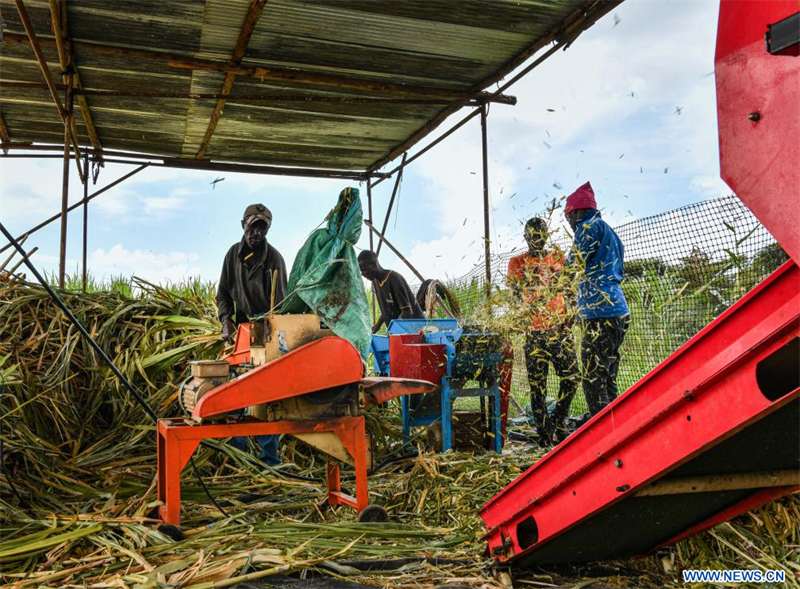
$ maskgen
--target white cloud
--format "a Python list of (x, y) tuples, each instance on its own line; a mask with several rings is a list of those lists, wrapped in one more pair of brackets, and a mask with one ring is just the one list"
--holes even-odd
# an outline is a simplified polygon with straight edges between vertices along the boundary
[(142, 199), (145, 212), (149, 215), (158, 215), (171, 213), (183, 207), (185, 203), (185, 199), (179, 196), (170, 196), (168, 197), (146, 197)]
[(708, 176), (697, 176), (690, 182), (690, 188), (694, 193), (703, 198), (716, 198), (726, 196), (732, 194), (732, 190), (727, 185), (720, 177)]
[(0, 216), (4, 222), (29, 216), (33, 213), (40, 215), (44, 212), (52, 213), (60, 209), (61, 203), (61, 187), (62, 183), (61, 168), (52, 165), (52, 160), (15, 159), (0, 159)]
[(135, 193), (123, 188), (119, 188), (107, 192), (92, 201), (90, 205), (92, 210), (96, 210), (106, 217), (113, 217), (122, 219), (123, 215), (127, 215), (131, 209), (131, 203), (135, 197)]
[(199, 259), (199, 254), (174, 251), (162, 253), (137, 249), (130, 251), (121, 244), (117, 244), (107, 250), (97, 249), (89, 253), (89, 265), (93, 274), (101, 281), (112, 276), (138, 276), (154, 282), (178, 282), (194, 276), (201, 276), (201, 270), (197, 263)]

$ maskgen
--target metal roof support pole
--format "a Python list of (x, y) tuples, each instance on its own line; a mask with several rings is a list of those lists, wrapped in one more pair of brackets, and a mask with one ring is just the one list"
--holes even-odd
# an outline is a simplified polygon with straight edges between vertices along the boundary
[[(373, 209), (372, 190), (369, 179), (367, 182), (367, 190), (368, 212), (368, 220), (371, 225), (373, 222)], [(371, 302), (371, 306), (372, 324), (375, 324), (377, 317), (375, 293), (375, 281), (372, 281)], [(372, 230), (369, 233), (369, 247), (370, 251), (374, 251), (374, 240)]]
[[(368, 220), (373, 224), (373, 207), (372, 192), (372, 188), (369, 181), (367, 181), (367, 189), (368, 211)], [(374, 244), (373, 241), (373, 235), (371, 231), (369, 234), (369, 246), (371, 251), (375, 251), (373, 249)]]
[(383, 243), (388, 224), (389, 219), (402, 178), (407, 157), (407, 153), (405, 153), (398, 169), (396, 180), (387, 209), (385, 217), (379, 237), (379, 242), (377, 247), (376, 254), (379, 254)]
[[(93, 199), (129, 178), (149, 166), (149, 163), (144, 163), (132, 171), (114, 181), (92, 194), (67, 208), (67, 212), (74, 210), (84, 203)], [(40, 223), (26, 232), (17, 237), (16, 240), (22, 242), (29, 236), (62, 217), (63, 213), (57, 213), (48, 219)], [(13, 246), (11, 242), (0, 248), (0, 254)]]
[(83, 183), (84, 190), (83, 197), (83, 227), (82, 260), (82, 289), (84, 293), (87, 292), (88, 275), (87, 268), (87, 256), (88, 234), (88, 203), (89, 171), (89, 155), (87, 150), (84, 155), (84, 169), (86, 172), (84, 176)]
[(491, 293), (491, 287), (490, 228), (489, 193), (488, 162), (487, 129), (487, 122), (488, 108), (485, 103), (482, 108), (480, 117), (481, 123), (482, 157), (483, 191), (484, 223), (484, 235), (486, 296), (489, 297)]
[(69, 185), (70, 151), (70, 142), (72, 127), (73, 108), (72, 83), (72, 76), (68, 75), (69, 82), (65, 91), (64, 145), (62, 181), (62, 201), (60, 235), (59, 266), (59, 275), (58, 279), (59, 287), (63, 290), (65, 283), (67, 234)]
[(8, 154), (8, 146), (7, 144), (11, 142), (5, 122), (1, 114), (0, 115), (0, 140), (2, 140), (2, 148), (4, 154)]

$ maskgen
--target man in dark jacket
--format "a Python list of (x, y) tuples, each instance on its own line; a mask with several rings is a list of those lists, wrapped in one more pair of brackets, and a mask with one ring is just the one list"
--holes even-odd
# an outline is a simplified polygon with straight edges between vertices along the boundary
[[(244, 232), (242, 240), (231, 247), (225, 257), (216, 295), (218, 316), (222, 324), (222, 336), (229, 343), (233, 343), (238, 324), (248, 322), (251, 317), (269, 312), (286, 297), (287, 274), (285, 263), (280, 253), (266, 241), (266, 237), (272, 222), (272, 212), (262, 204), (253, 204), (246, 208), (241, 222)], [(279, 464), (277, 435), (255, 436), (261, 448), (260, 460), (271, 465)], [(246, 438), (238, 437), (231, 440), (232, 445), (242, 450), (246, 448)]]
[(232, 344), (236, 334), (236, 325), (250, 321), (250, 317), (268, 312), (286, 297), (287, 273), (285, 263), (280, 253), (266, 241), (266, 237), (272, 222), (272, 212), (262, 204), (254, 204), (247, 207), (241, 222), (244, 232), (242, 240), (231, 247), (226, 254), (218, 286), (216, 301), (219, 318), (222, 324), (222, 336)]
[(377, 332), (383, 323), (388, 326), (393, 319), (417, 319), (424, 318), (424, 314), (417, 300), (404, 277), (396, 272), (384, 269), (379, 264), (377, 254), (368, 250), (363, 250), (357, 258), (362, 276), (373, 283), (376, 297), (382, 314), (373, 327), (373, 333)]
[(624, 271), (624, 248), (620, 239), (614, 231), (602, 218), (597, 206), (591, 185), (587, 182), (567, 198), (564, 214), (574, 233), (574, 243), (566, 264), (573, 267), (578, 275), (577, 298), (578, 311), (584, 331), (581, 349), (581, 357), (583, 369), (583, 387), (590, 413), (594, 416), (617, 397), (617, 378), (620, 361), (620, 348), (629, 325), (630, 313), (621, 285)]

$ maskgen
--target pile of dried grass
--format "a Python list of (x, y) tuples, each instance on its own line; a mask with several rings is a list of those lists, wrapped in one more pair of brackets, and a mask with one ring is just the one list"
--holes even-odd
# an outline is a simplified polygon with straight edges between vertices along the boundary
[[(151, 484), (154, 441), (153, 424), (43, 290), (36, 286), (7, 281), (0, 283), (0, 358), (4, 381), (0, 407), (2, 419), (3, 466), (21, 495), (58, 511), (68, 505), (79, 511), (87, 493), (98, 493), (108, 486), (110, 494), (135, 496)], [(140, 296), (133, 298), (114, 292), (80, 294), (63, 292), (64, 300), (118, 367), (137, 387), (158, 415), (174, 414), (177, 387), (190, 359), (215, 356), (223, 348), (210, 302), (189, 292), (182, 296), (139, 280)], [(3, 492), (13, 492), (3, 480)]]

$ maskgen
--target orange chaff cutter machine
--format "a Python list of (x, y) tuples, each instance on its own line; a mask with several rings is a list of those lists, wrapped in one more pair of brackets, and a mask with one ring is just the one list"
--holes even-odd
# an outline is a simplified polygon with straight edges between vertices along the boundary
[[(192, 377), (181, 386), (180, 400), (189, 417), (158, 420), (157, 433), (159, 517), (167, 524), (180, 525), (180, 473), (203, 439), (272, 434), (292, 434), (328, 456), (327, 479), (328, 503), (349, 505), (357, 509), (362, 520), (374, 517), (375, 509), (368, 510), (367, 474), (370, 452), (362, 409), (403, 395), (433, 392), (434, 385), (425, 381), (393, 378), (364, 378), (364, 362), (355, 347), (326, 328), (316, 315), (268, 315), (239, 326), (234, 352), (223, 360), (191, 363)], [(356, 497), (342, 492), (340, 481), (340, 462), (354, 466)], [(229, 381), (229, 373), (234, 365), (248, 371)], [(250, 408), (249, 415), (242, 418), (242, 409)]]

